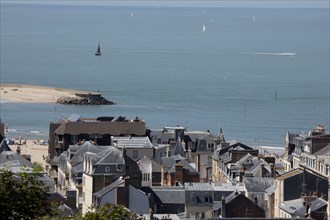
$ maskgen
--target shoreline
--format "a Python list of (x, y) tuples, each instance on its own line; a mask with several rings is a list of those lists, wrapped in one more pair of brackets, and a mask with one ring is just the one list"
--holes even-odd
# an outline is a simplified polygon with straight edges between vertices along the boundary
[(69, 89), (60, 88), (43, 86), (36, 85), (20, 84), (0, 84), (0, 103), (55, 103), (61, 97), (68, 97), (75, 98), (78, 96), (75, 94), (99, 94), (95, 92), (84, 91)]

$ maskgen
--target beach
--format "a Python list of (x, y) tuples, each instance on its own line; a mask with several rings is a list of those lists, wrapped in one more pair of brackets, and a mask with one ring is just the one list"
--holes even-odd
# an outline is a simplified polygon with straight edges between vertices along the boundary
[(21, 146), (21, 155), (30, 155), (31, 157), (31, 162), (33, 163), (35, 162), (42, 165), (44, 169), (46, 166), (46, 161), (43, 159), (48, 156), (48, 144), (39, 143), (38, 140), (24, 140), (23, 144), (20, 145), (14, 144), (8, 146), (12, 149), (11, 150), (16, 152), (17, 147), (20, 146)]
[(89, 93), (87, 92), (58, 88), (42, 86), (31, 85), (19, 84), (0, 84), (1, 91), (0, 94), (0, 102), (27, 103), (55, 103), (59, 97), (76, 97), (75, 93)]

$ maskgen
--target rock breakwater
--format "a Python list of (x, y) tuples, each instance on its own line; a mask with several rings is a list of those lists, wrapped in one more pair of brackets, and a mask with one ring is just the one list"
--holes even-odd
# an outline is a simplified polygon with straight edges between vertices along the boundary
[(61, 97), (57, 99), (56, 103), (63, 104), (83, 105), (113, 105), (116, 103), (112, 101), (106, 99), (101, 96), (94, 97), (82, 97), (76, 96), (78, 97)]

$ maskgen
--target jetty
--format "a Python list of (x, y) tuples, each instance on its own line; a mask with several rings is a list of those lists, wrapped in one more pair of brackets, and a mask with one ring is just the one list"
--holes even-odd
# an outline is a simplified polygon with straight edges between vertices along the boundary
[(116, 103), (103, 97), (102, 98), (102, 94), (97, 92), (77, 92), (79, 93), (75, 93), (75, 97), (61, 97), (58, 99), (57, 99), (56, 103), (63, 104), (86, 105), (113, 105)]

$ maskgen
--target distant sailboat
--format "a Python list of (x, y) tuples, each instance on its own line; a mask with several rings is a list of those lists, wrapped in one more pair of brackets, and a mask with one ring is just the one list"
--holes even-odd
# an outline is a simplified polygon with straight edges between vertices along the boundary
[(131, 18), (135, 17), (134, 16), (133, 12), (131, 12)]
[(278, 94), (276, 89), (275, 94), (275, 100), (279, 99), (278, 98)]
[(98, 43), (97, 52), (96, 50), (95, 56), (100, 56), (101, 54), (100, 43)]
[(202, 32), (205, 32), (206, 31), (206, 27), (207, 26), (203, 25), (202, 30)]
[(214, 24), (214, 19), (212, 17), (211, 23)]
[(254, 15), (252, 18), (253, 22), (256, 22), (256, 19)]

